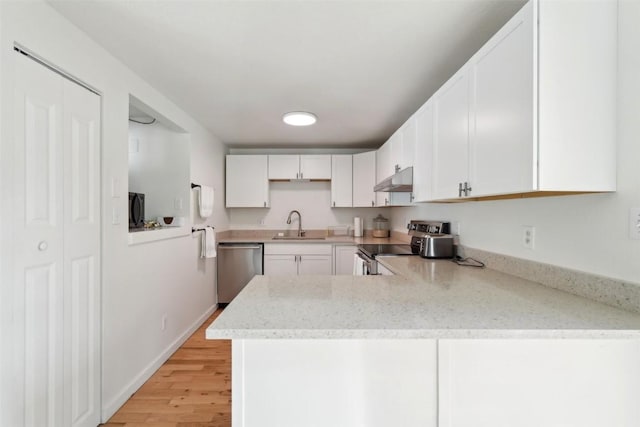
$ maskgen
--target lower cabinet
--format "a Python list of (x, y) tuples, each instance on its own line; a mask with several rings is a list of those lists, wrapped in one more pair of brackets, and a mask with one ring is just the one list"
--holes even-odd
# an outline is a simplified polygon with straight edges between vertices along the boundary
[(538, 427), (543, 426), (598, 427), (606, 426), (631, 427), (640, 425), (640, 407), (637, 400), (640, 395), (640, 340), (595, 340), (524, 340), (440, 340), (438, 347), (439, 409), (439, 427)]
[(640, 341), (608, 339), (455, 339), (252, 339), (233, 340), (232, 381), (233, 424), (248, 427), (350, 426), (457, 427), (637, 427), (640, 423), (640, 406), (636, 403), (640, 392)]
[(333, 254), (332, 245), (324, 244), (265, 244), (264, 249), (264, 274), (272, 276), (289, 275), (331, 275), (333, 268)]

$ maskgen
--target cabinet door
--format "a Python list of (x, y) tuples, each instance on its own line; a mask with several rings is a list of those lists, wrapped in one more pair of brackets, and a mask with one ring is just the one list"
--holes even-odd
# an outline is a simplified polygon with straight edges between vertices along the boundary
[(434, 128), (434, 111), (432, 102), (428, 101), (416, 114), (416, 145), (415, 150), (416, 154), (413, 172), (413, 185), (415, 200), (421, 202), (431, 200), (432, 196), (432, 172)]
[[(387, 142), (376, 151), (376, 183), (380, 182), (392, 174), (391, 155), (391, 144)], [(376, 206), (385, 206), (389, 205), (389, 193), (381, 192), (376, 192)]]
[(268, 155), (268, 180), (283, 180), (296, 179), (300, 178), (299, 172), (300, 170), (300, 155)]
[(299, 255), (298, 275), (332, 275), (332, 255)]
[(533, 7), (530, 5), (525, 8), (494, 36), (471, 60), (472, 90), (471, 100), (470, 159), (470, 180), (473, 185), (472, 196), (479, 196), (525, 192), (533, 190), (535, 170), (534, 157), (535, 146), (534, 137), (534, 84)]
[(372, 190), (376, 183), (376, 151), (371, 151), (353, 155), (353, 207), (375, 207), (376, 193)]
[(403, 125), (401, 132), (401, 150), (399, 162), (398, 162), (401, 169), (414, 166), (415, 160), (416, 139), (417, 125), (417, 118), (415, 114)]
[(510, 427), (569, 426), (592, 427), (612, 426), (621, 427), (636, 427), (640, 418), (640, 406), (636, 403), (640, 392), (640, 342), (636, 340), (440, 340), (439, 345), (439, 427)]
[(332, 200), (331, 205), (333, 207), (353, 207), (352, 197), (353, 171), (352, 163), (353, 155), (331, 155), (332, 164), (331, 167), (332, 172), (331, 183), (331, 196)]
[(435, 132), (433, 158), (434, 175), (433, 190), (434, 199), (450, 199), (459, 197), (458, 187), (460, 183), (468, 182), (468, 145), (469, 111), (469, 88), (468, 67), (465, 66), (457, 73), (434, 95), (435, 103)]
[(293, 275), (298, 275), (298, 259), (299, 255), (264, 255), (264, 275), (272, 276)]
[(331, 155), (300, 155), (300, 178), (306, 179), (327, 180), (331, 180)]
[(226, 207), (230, 208), (237, 207), (269, 207), (268, 170), (266, 155), (227, 155), (226, 160)]
[(402, 129), (398, 129), (389, 139), (386, 144), (390, 145), (389, 148), (390, 155), (386, 170), (385, 177), (391, 176), (398, 170), (403, 168), (402, 164)]
[(357, 251), (357, 246), (340, 246), (336, 245), (334, 251), (334, 275), (353, 275), (354, 259), (354, 255)]

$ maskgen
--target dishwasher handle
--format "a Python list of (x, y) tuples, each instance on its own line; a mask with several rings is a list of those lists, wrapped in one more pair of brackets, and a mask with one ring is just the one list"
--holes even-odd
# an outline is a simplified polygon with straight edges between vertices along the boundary
[(222, 250), (241, 249), (261, 249), (261, 247), (259, 246), (246, 246), (238, 245), (236, 246), (218, 246), (218, 250)]

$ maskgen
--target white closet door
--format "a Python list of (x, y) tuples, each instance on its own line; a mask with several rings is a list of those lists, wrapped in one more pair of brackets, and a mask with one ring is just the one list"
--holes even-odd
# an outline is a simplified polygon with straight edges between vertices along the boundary
[(64, 287), (65, 411), (65, 424), (75, 427), (94, 426), (100, 422), (100, 298), (100, 136), (100, 97), (70, 81), (64, 80), (64, 202)]
[(62, 147), (63, 134), (62, 123), (62, 81), (60, 77), (25, 57), (17, 56), (16, 67), (14, 135), (15, 159), (14, 165), (15, 237), (14, 309), (16, 322), (15, 341), (16, 382), (14, 395), (18, 421), (25, 426), (63, 426), (63, 245), (63, 180)]
[(99, 422), (100, 329), (99, 294), (100, 266), (99, 163), (100, 107), (99, 98), (26, 57), (15, 55), (16, 77), (14, 96), (15, 154), (14, 164), (15, 230), (14, 308), (16, 323), (14, 350), (15, 373), (14, 394), (15, 419), (24, 426), (96, 426)]

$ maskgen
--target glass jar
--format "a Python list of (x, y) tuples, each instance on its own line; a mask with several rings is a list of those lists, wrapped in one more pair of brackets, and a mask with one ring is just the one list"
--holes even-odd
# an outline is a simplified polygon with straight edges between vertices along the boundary
[(373, 229), (372, 233), (373, 237), (382, 238), (388, 238), (390, 234), (389, 220), (385, 218), (379, 213), (378, 216), (373, 219)]

